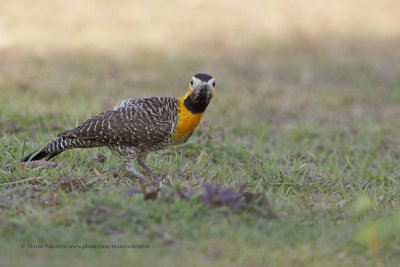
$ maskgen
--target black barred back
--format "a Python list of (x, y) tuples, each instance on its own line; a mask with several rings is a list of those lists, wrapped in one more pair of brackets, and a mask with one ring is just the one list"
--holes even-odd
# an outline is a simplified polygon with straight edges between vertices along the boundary
[(97, 144), (139, 147), (145, 150), (150, 149), (158, 144), (167, 142), (170, 137), (176, 128), (178, 107), (178, 99), (171, 97), (152, 97), (148, 98), (134, 99), (125, 100), (113, 109), (102, 113), (86, 121), (76, 128), (62, 132), (57, 136), (62, 137), (90, 141)]
[(171, 137), (177, 126), (178, 108), (178, 99), (171, 97), (149, 97), (151, 98), (132, 99), (124, 100), (112, 110), (106, 111), (86, 121), (76, 128), (59, 133), (57, 138), (51, 141), (42, 150), (33, 152), (21, 159), (24, 162), (30, 160), (49, 160), (67, 149), (76, 148), (87, 148), (105, 146), (109, 147), (113, 151), (120, 155), (129, 155), (144, 154), (164, 148), (170, 145), (174, 141)]

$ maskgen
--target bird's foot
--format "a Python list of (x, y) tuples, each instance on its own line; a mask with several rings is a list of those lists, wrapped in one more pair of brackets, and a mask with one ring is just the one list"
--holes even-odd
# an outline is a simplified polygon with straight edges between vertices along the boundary
[(144, 157), (138, 157), (137, 159), (138, 163), (146, 173), (149, 177), (151, 177), (156, 180), (157, 180), (161, 177), (160, 176), (156, 174), (145, 164)]
[(134, 168), (131, 167), (126, 170), (126, 172), (128, 176), (128, 177), (133, 178), (137, 178), (144, 182), (147, 180), (146, 176), (145, 176)]

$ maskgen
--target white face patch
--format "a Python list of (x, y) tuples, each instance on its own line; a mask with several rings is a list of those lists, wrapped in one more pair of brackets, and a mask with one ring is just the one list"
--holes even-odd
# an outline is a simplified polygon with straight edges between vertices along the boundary
[(192, 89), (196, 88), (202, 81), (199, 79), (193, 76), (192, 78), (191, 85)]
[[(204, 81), (194, 76), (193, 75), (191, 82), (191, 87), (192, 91), (196, 91), (196, 89), (200, 86), (198, 85), (204, 84)], [(214, 91), (215, 87), (215, 78), (212, 77), (211, 79), (207, 81), (207, 83), (212, 92)]]
[(216, 83), (215, 82), (215, 78), (213, 78), (209, 80), (208, 83), (212, 89), (212, 91), (214, 91)]

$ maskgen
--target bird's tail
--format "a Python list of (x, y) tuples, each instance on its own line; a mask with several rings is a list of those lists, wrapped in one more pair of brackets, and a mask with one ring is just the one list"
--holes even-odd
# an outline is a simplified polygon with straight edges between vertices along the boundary
[(49, 160), (59, 154), (68, 149), (75, 148), (93, 147), (97, 145), (91, 141), (74, 138), (59, 137), (49, 142), (43, 149), (35, 151), (27, 155), (21, 159), (21, 162), (24, 162), (40, 160)]
[(22, 158), (20, 161), (23, 162), (33, 161), (42, 160), (48, 160), (62, 152), (56, 153), (52, 153), (46, 152), (45, 148), (41, 150), (36, 150)]

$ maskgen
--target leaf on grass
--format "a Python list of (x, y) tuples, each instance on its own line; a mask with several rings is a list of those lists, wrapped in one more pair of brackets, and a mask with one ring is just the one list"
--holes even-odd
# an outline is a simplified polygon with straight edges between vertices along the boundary
[(146, 187), (140, 189), (138, 188), (132, 188), (127, 191), (123, 196), (123, 197), (127, 197), (132, 196), (138, 194), (143, 194), (143, 199), (145, 200), (156, 199), (160, 190), (159, 188), (151, 190), (153, 191), (147, 192), (146, 191)]
[(223, 189), (220, 185), (216, 184), (203, 184), (205, 191), (203, 195), (203, 202), (209, 205), (220, 206), (226, 205), (235, 210), (243, 209), (251, 212), (256, 213), (262, 216), (267, 216), (273, 218), (278, 218), (273, 212), (271, 208), (268, 200), (264, 193), (256, 193), (245, 191), (244, 192), (245, 186), (238, 183), (239, 192), (236, 192), (230, 189)]
[[(244, 185), (238, 185), (239, 192), (221, 187), (219, 184), (211, 183), (203, 183), (204, 193), (200, 195), (200, 199), (204, 203), (211, 206), (227, 206), (234, 210), (238, 211), (239, 210), (252, 212), (261, 216), (265, 216), (276, 219), (278, 217), (273, 213), (268, 200), (265, 194), (261, 193), (256, 193), (244, 191), (245, 187)], [(151, 191), (147, 193), (148, 184), (143, 184), (142, 188), (132, 188), (125, 193), (123, 197), (131, 196), (137, 194), (143, 194), (144, 200), (157, 199), (160, 188), (152, 187)], [(194, 198), (195, 192), (189, 189), (178, 189), (177, 190), (167, 191), (168, 193), (163, 195), (158, 198), (165, 200), (175, 199), (174, 196), (178, 195), (181, 200), (189, 200)]]
[(215, 193), (218, 189), (216, 185), (211, 183), (211, 184), (202, 183), (205, 190), (205, 194), (203, 196), (203, 201), (207, 204), (212, 204), (215, 194)]
[(137, 188), (132, 188), (128, 190), (123, 196), (124, 197), (126, 197), (134, 195), (140, 193), (142, 193), (142, 190)]
[(241, 205), (241, 199), (240, 201), (241, 196), (240, 194), (230, 189), (223, 189), (220, 185), (211, 183), (212, 184), (208, 184), (204, 183), (203, 186), (205, 189), (205, 193), (203, 196), (203, 200), (206, 204), (211, 205), (219, 206), (226, 205), (230, 206), (233, 209), (238, 209)]
[(155, 190), (148, 192), (144, 193), (144, 200), (155, 199), (156, 199), (159, 191), (159, 189), (155, 189)]
[(222, 203), (226, 203), (230, 201), (231, 200), (236, 199), (240, 197), (240, 194), (233, 191), (229, 189), (226, 189), (221, 192), (217, 192), (219, 193), (215, 196), (215, 200)]
[(180, 189), (178, 190), (177, 191), (178, 196), (182, 199), (191, 199), (193, 198), (195, 193), (194, 192), (193, 190)]

